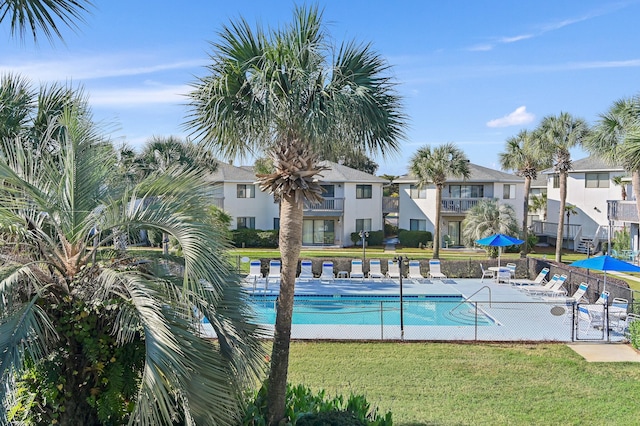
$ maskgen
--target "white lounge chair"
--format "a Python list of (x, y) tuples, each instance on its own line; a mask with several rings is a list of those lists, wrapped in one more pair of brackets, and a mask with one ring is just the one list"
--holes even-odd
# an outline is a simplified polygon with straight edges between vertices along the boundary
[(511, 280), (511, 285), (542, 285), (546, 283), (546, 277), (549, 272), (549, 268), (545, 267), (540, 272), (534, 280), (526, 279)]
[(281, 278), (281, 262), (278, 260), (271, 260), (269, 264), (269, 270), (267, 276), (267, 282), (279, 282)]
[[(568, 297), (563, 300), (566, 302), (579, 302), (583, 299), (589, 286), (586, 282), (582, 282), (572, 296)], [(563, 288), (553, 292), (547, 294), (553, 298), (557, 298), (566, 295), (566, 290)]]
[(335, 277), (334, 272), (334, 266), (332, 261), (324, 261), (322, 265), (322, 272), (320, 278), (321, 281), (333, 281)]
[(507, 270), (508, 268), (510, 272), (510, 280), (513, 279), (515, 279), (516, 274), (516, 270), (517, 266), (515, 263), (507, 263), (506, 266)]
[(494, 273), (494, 271), (490, 270), (485, 270), (481, 262), (480, 265), (480, 266), (482, 273), (481, 281), (482, 283), (485, 277), (493, 279), (495, 278)]
[(400, 274), (399, 263), (398, 263), (391, 259), (389, 259), (388, 262), (388, 266), (386, 276), (389, 278), (395, 279), (399, 279), (400, 278)]
[(441, 265), (439, 260), (437, 259), (432, 259), (430, 260), (429, 261), (429, 277), (432, 278), (447, 278), (445, 274), (442, 273), (440, 267)]
[[(542, 286), (532, 285), (522, 286), (521, 290), (528, 294), (533, 295), (543, 295), (553, 291), (558, 288), (563, 284), (564, 280), (565, 279), (561, 280), (561, 276), (555, 274), (551, 280), (546, 284)], [(562, 275), (564, 276), (566, 280), (566, 276)]]
[(608, 301), (610, 293), (606, 290), (602, 292), (599, 297), (594, 303), (595, 304), (599, 304), (601, 305), (608, 304)]
[(424, 280), (425, 278), (422, 274), (420, 270), (420, 262), (417, 260), (410, 260), (409, 263), (409, 268), (408, 277), (409, 279), (418, 280)]
[(357, 278), (364, 279), (364, 274), (362, 264), (362, 260), (358, 259), (354, 259), (351, 261), (351, 265), (350, 278)]
[(310, 260), (301, 260), (301, 270), (300, 274), (298, 278), (300, 280), (310, 280), (314, 278), (314, 276), (312, 270), (312, 261)]
[(263, 278), (261, 271), (261, 261), (259, 260), (251, 260), (250, 263), (250, 269), (248, 274), (245, 278), (245, 281), (250, 282), (254, 282), (262, 278)]
[(592, 328), (602, 329), (604, 326), (604, 305), (592, 305), (584, 304), (582, 305), (578, 305), (578, 330), (585, 332), (587, 332)]
[(381, 269), (381, 264), (379, 259), (371, 259), (369, 262), (369, 270), (368, 277), (371, 278), (384, 278), (384, 274), (382, 274)]

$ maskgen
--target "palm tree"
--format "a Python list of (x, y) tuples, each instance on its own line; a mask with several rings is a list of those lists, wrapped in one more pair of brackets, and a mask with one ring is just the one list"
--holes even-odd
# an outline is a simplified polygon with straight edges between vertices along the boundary
[[(52, 117), (40, 140), (25, 141), (33, 132), (21, 132), (5, 145), (0, 161), (0, 227), (2, 268), (0, 276), (0, 394), (4, 402), (18, 401), (16, 407), (1, 413), (33, 420), (37, 414), (43, 423), (64, 425), (133, 423), (144, 425), (171, 424), (231, 424), (239, 421), (241, 392), (256, 379), (262, 352), (257, 329), (245, 311), (241, 289), (225, 258), (224, 230), (213, 225), (206, 196), (207, 186), (199, 171), (175, 168), (147, 177), (131, 188), (114, 188), (106, 184), (114, 166), (114, 148), (99, 135), (85, 110), (69, 103), (58, 116)], [(126, 253), (122, 256), (104, 249), (113, 237), (112, 230), (124, 227), (133, 233), (145, 227), (168, 232), (180, 242), (184, 256), (142, 260)], [(215, 344), (202, 337), (199, 328), (203, 317), (208, 319), (219, 341)], [(40, 148), (55, 148), (45, 156)]]
[[(474, 245), (475, 241), (497, 233), (513, 236), (518, 235), (519, 229), (514, 208), (509, 204), (501, 203), (496, 199), (485, 199), (480, 201), (468, 211), (462, 224), (462, 237), (465, 245), (470, 247)], [(492, 257), (497, 257), (498, 252), (496, 247), (488, 247), (487, 250)]]
[(528, 208), (528, 212), (538, 212), (542, 211), (543, 215), (543, 221), (546, 221), (547, 213), (547, 193), (542, 193), (537, 195), (534, 195), (530, 198), (531, 202)]
[(405, 126), (405, 119), (392, 80), (386, 75), (389, 67), (369, 46), (350, 42), (342, 44), (336, 51), (332, 50), (322, 24), (322, 12), (316, 7), (296, 7), (292, 24), (266, 33), (260, 26), (255, 30), (243, 19), (224, 27), (220, 34), (220, 41), (213, 44), (212, 64), (208, 67), (210, 74), (195, 83), (190, 102), (191, 111), (188, 123), (199, 140), (218, 149), (223, 157), (230, 159), (250, 153), (255, 155), (265, 153), (272, 159), (275, 169), (273, 173), (257, 175), (261, 189), (272, 193), (280, 203), (280, 226), (279, 244), (282, 261), (281, 282), (268, 386), (268, 403), (269, 421), (274, 424), (284, 418), (285, 400), (295, 279), (302, 241), (303, 201), (319, 202), (323, 191), (315, 178), (323, 169), (318, 162), (330, 153), (349, 147), (347, 152), (358, 151), (383, 154), (396, 151)]
[[(525, 178), (522, 227), (522, 240), (528, 241), (528, 223), (529, 201), (529, 193), (532, 181), (537, 178), (538, 171), (552, 166), (552, 158), (548, 151), (540, 150), (540, 144), (537, 142), (538, 134), (534, 132), (530, 132), (526, 130), (522, 130), (514, 137), (509, 138), (506, 142), (506, 146), (505, 151), (499, 154), (501, 167), (505, 170), (514, 170), (515, 174)], [(522, 257), (526, 257), (528, 245), (523, 243)]]
[(621, 193), (621, 197), (623, 201), (627, 199), (627, 193), (626, 188), (627, 182), (623, 180), (625, 178), (621, 175), (617, 175), (619, 176), (615, 176), (612, 178), (612, 182), (616, 185), (620, 187)]
[(25, 38), (27, 32), (31, 32), (33, 39), (37, 41), (39, 31), (43, 32), (51, 42), (54, 37), (62, 39), (56, 20), (71, 28), (77, 28), (76, 21), (82, 21), (82, 13), (86, 12), (94, 5), (88, 0), (48, 0), (44, 1), (32, 0), (5, 0), (0, 3), (0, 23), (7, 19), (11, 19), (10, 26), (12, 35), (18, 35), (21, 40)]
[(557, 231), (555, 261), (561, 262), (562, 251), (564, 218), (567, 193), (567, 181), (568, 173), (572, 168), (570, 149), (581, 144), (589, 134), (589, 128), (587, 124), (584, 120), (572, 117), (569, 113), (561, 113), (557, 116), (546, 116), (541, 122), (539, 129), (541, 133), (540, 144), (540, 150), (552, 153), (554, 162), (553, 166), (555, 172), (559, 177), (560, 200)]
[(441, 243), (440, 236), (441, 233), (440, 226), (442, 190), (448, 178), (452, 177), (465, 179), (470, 177), (469, 162), (464, 152), (451, 143), (447, 143), (433, 148), (426, 146), (420, 148), (412, 157), (410, 161), (410, 171), (418, 180), (418, 186), (424, 187), (431, 182), (436, 186), (436, 212), (434, 228), (434, 245), (433, 258), (438, 260)]
[(565, 212), (567, 221), (567, 248), (569, 248), (568, 245), (569, 246), (568, 242), (570, 234), (570, 216), (572, 215), (576, 215), (578, 214), (578, 210), (576, 206), (570, 204), (566, 204), (565, 207)]
[(619, 165), (631, 173), (632, 187), (638, 213), (640, 216), (640, 94), (633, 97), (616, 101), (607, 112), (601, 115), (599, 120), (594, 127), (590, 137), (585, 141), (584, 146), (591, 154), (596, 155), (612, 165)]

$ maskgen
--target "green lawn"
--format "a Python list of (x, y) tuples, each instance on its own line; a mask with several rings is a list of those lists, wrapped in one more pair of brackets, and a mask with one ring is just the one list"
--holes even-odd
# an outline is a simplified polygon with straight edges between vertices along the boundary
[(501, 424), (574, 425), (638, 424), (638, 396), (640, 392), (640, 363), (588, 363), (563, 344), (466, 344), (442, 343), (342, 343), (292, 342), (289, 381), (292, 385), (302, 383), (316, 390), (324, 389), (331, 395), (364, 394), (369, 402), (383, 412), (392, 410), (394, 425), (494, 425)]

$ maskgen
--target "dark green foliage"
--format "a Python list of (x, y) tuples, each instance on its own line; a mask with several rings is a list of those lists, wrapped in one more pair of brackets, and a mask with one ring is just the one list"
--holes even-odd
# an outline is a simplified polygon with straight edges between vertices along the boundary
[(398, 234), (398, 227), (394, 225), (387, 223), (385, 223), (384, 226), (384, 230), (385, 236), (394, 236)]
[(398, 237), (401, 245), (405, 247), (418, 248), (421, 244), (426, 246), (428, 242), (433, 240), (432, 232), (426, 231), (417, 231), (399, 230)]
[(278, 242), (279, 234), (278, 230), (267, 230), (245, 229), (237, 229), (231, 231), (233, 244), (237, 247), (258, 248), (274, 248), (278, 246)]
[[(381, 230), (377, 231), (369, 231), (369, 237), (366, 238), (367, 246), (379, 246), (383, 244), (384, 238), (384, 231)], [(353, 232), (350, 236), (352, 242), (356, 245), (362, 246), (361, 242), (362, 240), (358, 232)]]
[[(383, 416), (379, 415), (376, 409), (372, 409), (364, 396), (351, 394), (345, 404), (344, 398), (340, 395), (333, 398), (328, 398), (323, 389), (314, 395), (309, 387), (302, 385), (292, 386), (288, 383), (286, 395), (286, 416), (288, 420), (287, 425), (337, 425), (392, 426), (392, 412), (388, 412)], [(267, 424), (267, 381), (257, 392), (247, 398), (247, 402), (243, 425), (248, 426), (262, 426)]]
[(631, 345), (636, 349), (640, 349), (640, 321), (637, 320), (630, 323), (629, 328), (629, 337)]
[(111, 332), (111, 324), (119, 308), (114, 304), (100, 304), (89, 306), (80, 301), (76, 300), (72, 302), (63, 301), (59, 307), (49, 306), (44, 309), (56, 309), (56, 313), (61, 316), (57, 330), (60, 337), (57, 347), (46, 361), (36, 364), (31, 363), (19, 380), (16, 398), (19, 402), (8, 415), (13, 421), (22, 420), (28, 424), (41, 425), (54, 424), (59, 417), (59, 412), (64, 409), (66, 399), (77, 393), (79, 389), (87, 396), (85, 402), (94, 410), (96, 419), (101, 425), (117, 425), (126, 423), (133, 409), (144, 365), (145, 349), (141, 340), (119, 345)]
[(357, 418), (353, 412), (349, 411), (329, 411), (321, 413), (306, 415), (299, 419), (296, 424), (298, 426), (366, 426), (366, 423)]

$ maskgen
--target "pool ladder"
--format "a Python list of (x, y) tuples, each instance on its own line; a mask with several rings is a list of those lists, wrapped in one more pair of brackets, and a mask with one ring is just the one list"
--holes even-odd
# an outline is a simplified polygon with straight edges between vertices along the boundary
[(466, 298), (448, 312), (452, 314), (457, 308), (466, 303), (474, 296), (484, 289), (487, 289), (489, 293), (489, 307), (491, 307), (491, 289), (489, 286), (485, 285), (479, 289), (470, 296)]

